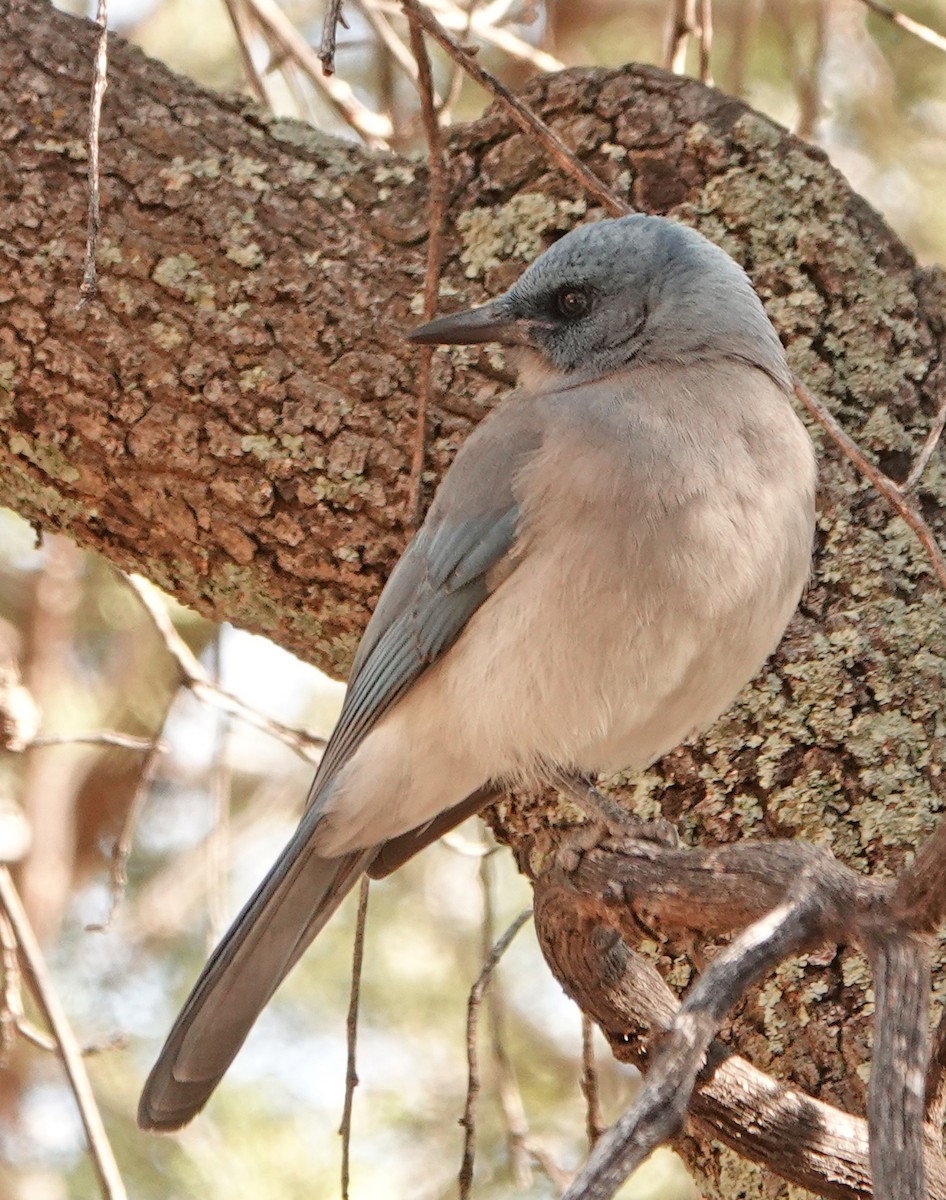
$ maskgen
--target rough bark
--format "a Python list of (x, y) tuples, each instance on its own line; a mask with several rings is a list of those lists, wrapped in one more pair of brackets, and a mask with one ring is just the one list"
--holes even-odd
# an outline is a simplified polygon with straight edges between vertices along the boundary
[[(324, 668), (343, 674), (376, 592), (401, 547), (413, 425), (413, 354), (401, 339), (419, 307), (424, 265), (426, 171), (416, 162), (369, 152), (269, 116), (240, 99), (211, 96), (113, 39), (102, 136), (103, 214), (99, 300), (77, 312), (85, 224), (84, 126), (93, 52), (93, 30), (33, 0), (0, 1), (0, 501), (149, 576), (204, 613), (264, 633)], [(701, 743), (676, 752), (626, 791), (642, 816), (669, 816), (694, 843), (780, 835), (817, 841), (862, 872), (894, 871), (944, 806), (944, 602), (911, 535), (829, 447), (823, 447), (818, 553), (812, 585), (778, 657)], [(794, 368), (886, 470), (901, 476), (922, 442), (944, 385), (944, 275), (922, 268), (820, 154), (733, 99), (653, 68), (571, 71), (531, 83), (528, 99), (574, 149), (635, 206), (692, 222), (746, 265), (786, 343)], [(596, 213), (500, 112), (451, 134), (445, 307), (497, 291), (553, 236)], [(862, 1114), (872, 998), (865, 959), (832, 947), (782, 967), (743, 1010), (727, 1039), (755, 1064), (829, 1102)], [(437, 356), (428, 466), (431, 489), (460, 441), (508, 385), (505, 365), (492, 349), (462, 348)], [(682, 1145), (719, 1195), (783, 1195), (783, 1185), (699, 1140)], [(699, 953), (655, 939), (649, 951), (675, 988), (687, 984)], [(548, 807), (501, 805), (494, 819), (514, 844), (548, 818)], [(919, 489), (925, 513), (941, 534), (946, 484), (943, 456), (937, 453)]]

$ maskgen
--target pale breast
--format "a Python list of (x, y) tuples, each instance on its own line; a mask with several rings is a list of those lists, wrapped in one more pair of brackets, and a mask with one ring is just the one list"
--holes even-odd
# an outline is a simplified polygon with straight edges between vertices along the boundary
[(678, 371), (672, 381), (661, 378), (635, 414), (567, 414), (523, 477), (525, 515), (518, 567), (476, 615), (444, 664), (444, 682), (456, 680), (457, 702), (466, 694), (463, 742), (484, 767), (527, 779), (551, 761), (590, 771), (641, 767), (711, 722), (758, 670), (781, 636), (808, 576), (813, 528), (814, 463), (810, 440), (780, 390), (758, 371), (727, 364), (712, 371)]

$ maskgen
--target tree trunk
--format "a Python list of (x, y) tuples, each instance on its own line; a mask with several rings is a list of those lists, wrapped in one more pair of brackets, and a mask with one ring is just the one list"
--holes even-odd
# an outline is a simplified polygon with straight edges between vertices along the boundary
[[(0, 502), (151, 578), (203, 613), (265, 634), (328, 671), (344, 674), (374, 598), (408, 535), (403, 521), (414, 427), (414, 361), (402, 332), (418, 319), (424, 272), (427, 170), (417, 162), (367, 151), (265, 113), (242, 99), (209, 95), (113, 38), (102, 132), (103, 207), (99, 298), (77, 310), (85, 234), (85, 130), (95, 31), (36, 0), (0, 0), (0, 463)], [(882, 468), (901, 478), (924, 439), (946, 382), (943, 273), (923, 268), (819, 153), (728, 96), (650, 67), (574, 71), (533, 80), (524, 95), (567, 143), (635, 207), (691, 222), (745, 265), (786, 343), (794, 368)], [(672, 754), (625, 792), (640, 814), (668, 816), (692, 843), (775, 836), (815, 840), (864, 873), (895, 871), (944, 807), (944, 683), (946, 663), (943, 598), (912, 535), (830, 446), (823, 446), (818, 551), (812, 585), (777, 659), (702, 741)], [(501, 112), (450, 133), (448, 247), (442, 286), (445, 309), (497, 292), (555, 235), (598, 213)], [(725, 1039), (754, 1063), (830, 1102), (862, 1114), (871, 1004), (867, 968), (860, 952), (830, 949), (784, 966), (746, 1005)], [(467, 433), (510, 384), (497, 352), (473, 346), (437, 354), (428, 446), (429, 491)], [(731, 1197), (779, 1194), (782, 1184), (691, 1137), (680, 1144), (710, 1190)], [(942, 533), (946, 472), (939, 453), (918, 489), (927, 518)], [(649, 949), (676, 989), (689, 981), (694, 952), (655, 939)], [(516, 846), (550, 810), (502, 805), (494, 820)]]

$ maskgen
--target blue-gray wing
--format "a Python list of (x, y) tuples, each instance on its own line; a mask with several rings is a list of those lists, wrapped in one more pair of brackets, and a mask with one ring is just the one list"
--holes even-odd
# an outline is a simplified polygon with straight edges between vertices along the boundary
[(488, 576), (510, 553), (515, 542), (520, 508), (511, 498), (509, 505), (457, 521), (439, 520), (423, 527), (406, 550), (386, 586), (360, 644), (350, 676), (349, 687), (339, 721), (324, 754), (312, 791), (313, 797), (355, 749), (381, 717), (429, 666), (447, 651), (490, 592)]
[(378, 721), (422, 673), (449, 649), (492, 589), (490, 581), (504, 578), (512, 568), (521, 515), (518, 495), (522, 470), (541, 446), (546, 423), (541, 410), (531, 397), (514, 395), (484, 421), (463, 446), (443, 480), (425, 522), (398, 563), (382, 593), (357, 651), (341, 716), (324, 755), (310, 794), (310, 803)]
[[(138, 1119), (143, 1128), (179, 1128), (202, 1107), (234, 1057), (263, 1006), (361, 874), (377, 856), (379, 846), (328, 859), (318, 856), (312, 835), (322, 817), (317, 802), (325, 786), (374, 725), (423, 672), (450, 648), (490, 591), (492, 582), (506, 577), (514, 565), (521, 513), (516, 497), (518, 470), (541, 443), (540, 421), (527, 401), (505, 405), (482, 424), (458, 455), (439, 490), (426, 521), (393, 572), (359, 647), (341, 717), (324, 755), (299, 827), (213, 954), (174, 1025), (144, 1089)], [(396, 839), (378, 872), (389, 870), (434, 836), (432, 828)], [(438, 831), (487, 802), (487, 793), (477, 793), (442, 816)]]

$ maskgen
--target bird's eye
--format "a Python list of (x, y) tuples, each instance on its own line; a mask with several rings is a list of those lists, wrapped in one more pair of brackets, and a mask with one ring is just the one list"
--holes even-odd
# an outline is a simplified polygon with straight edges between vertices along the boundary
[(562, 288), (555, 294), (554, 301), (555, 309), (559, 315), (567, 319), (575, 319), (585, 314), (590, 306), (590, 296), (585, 289), (571, 286)]

